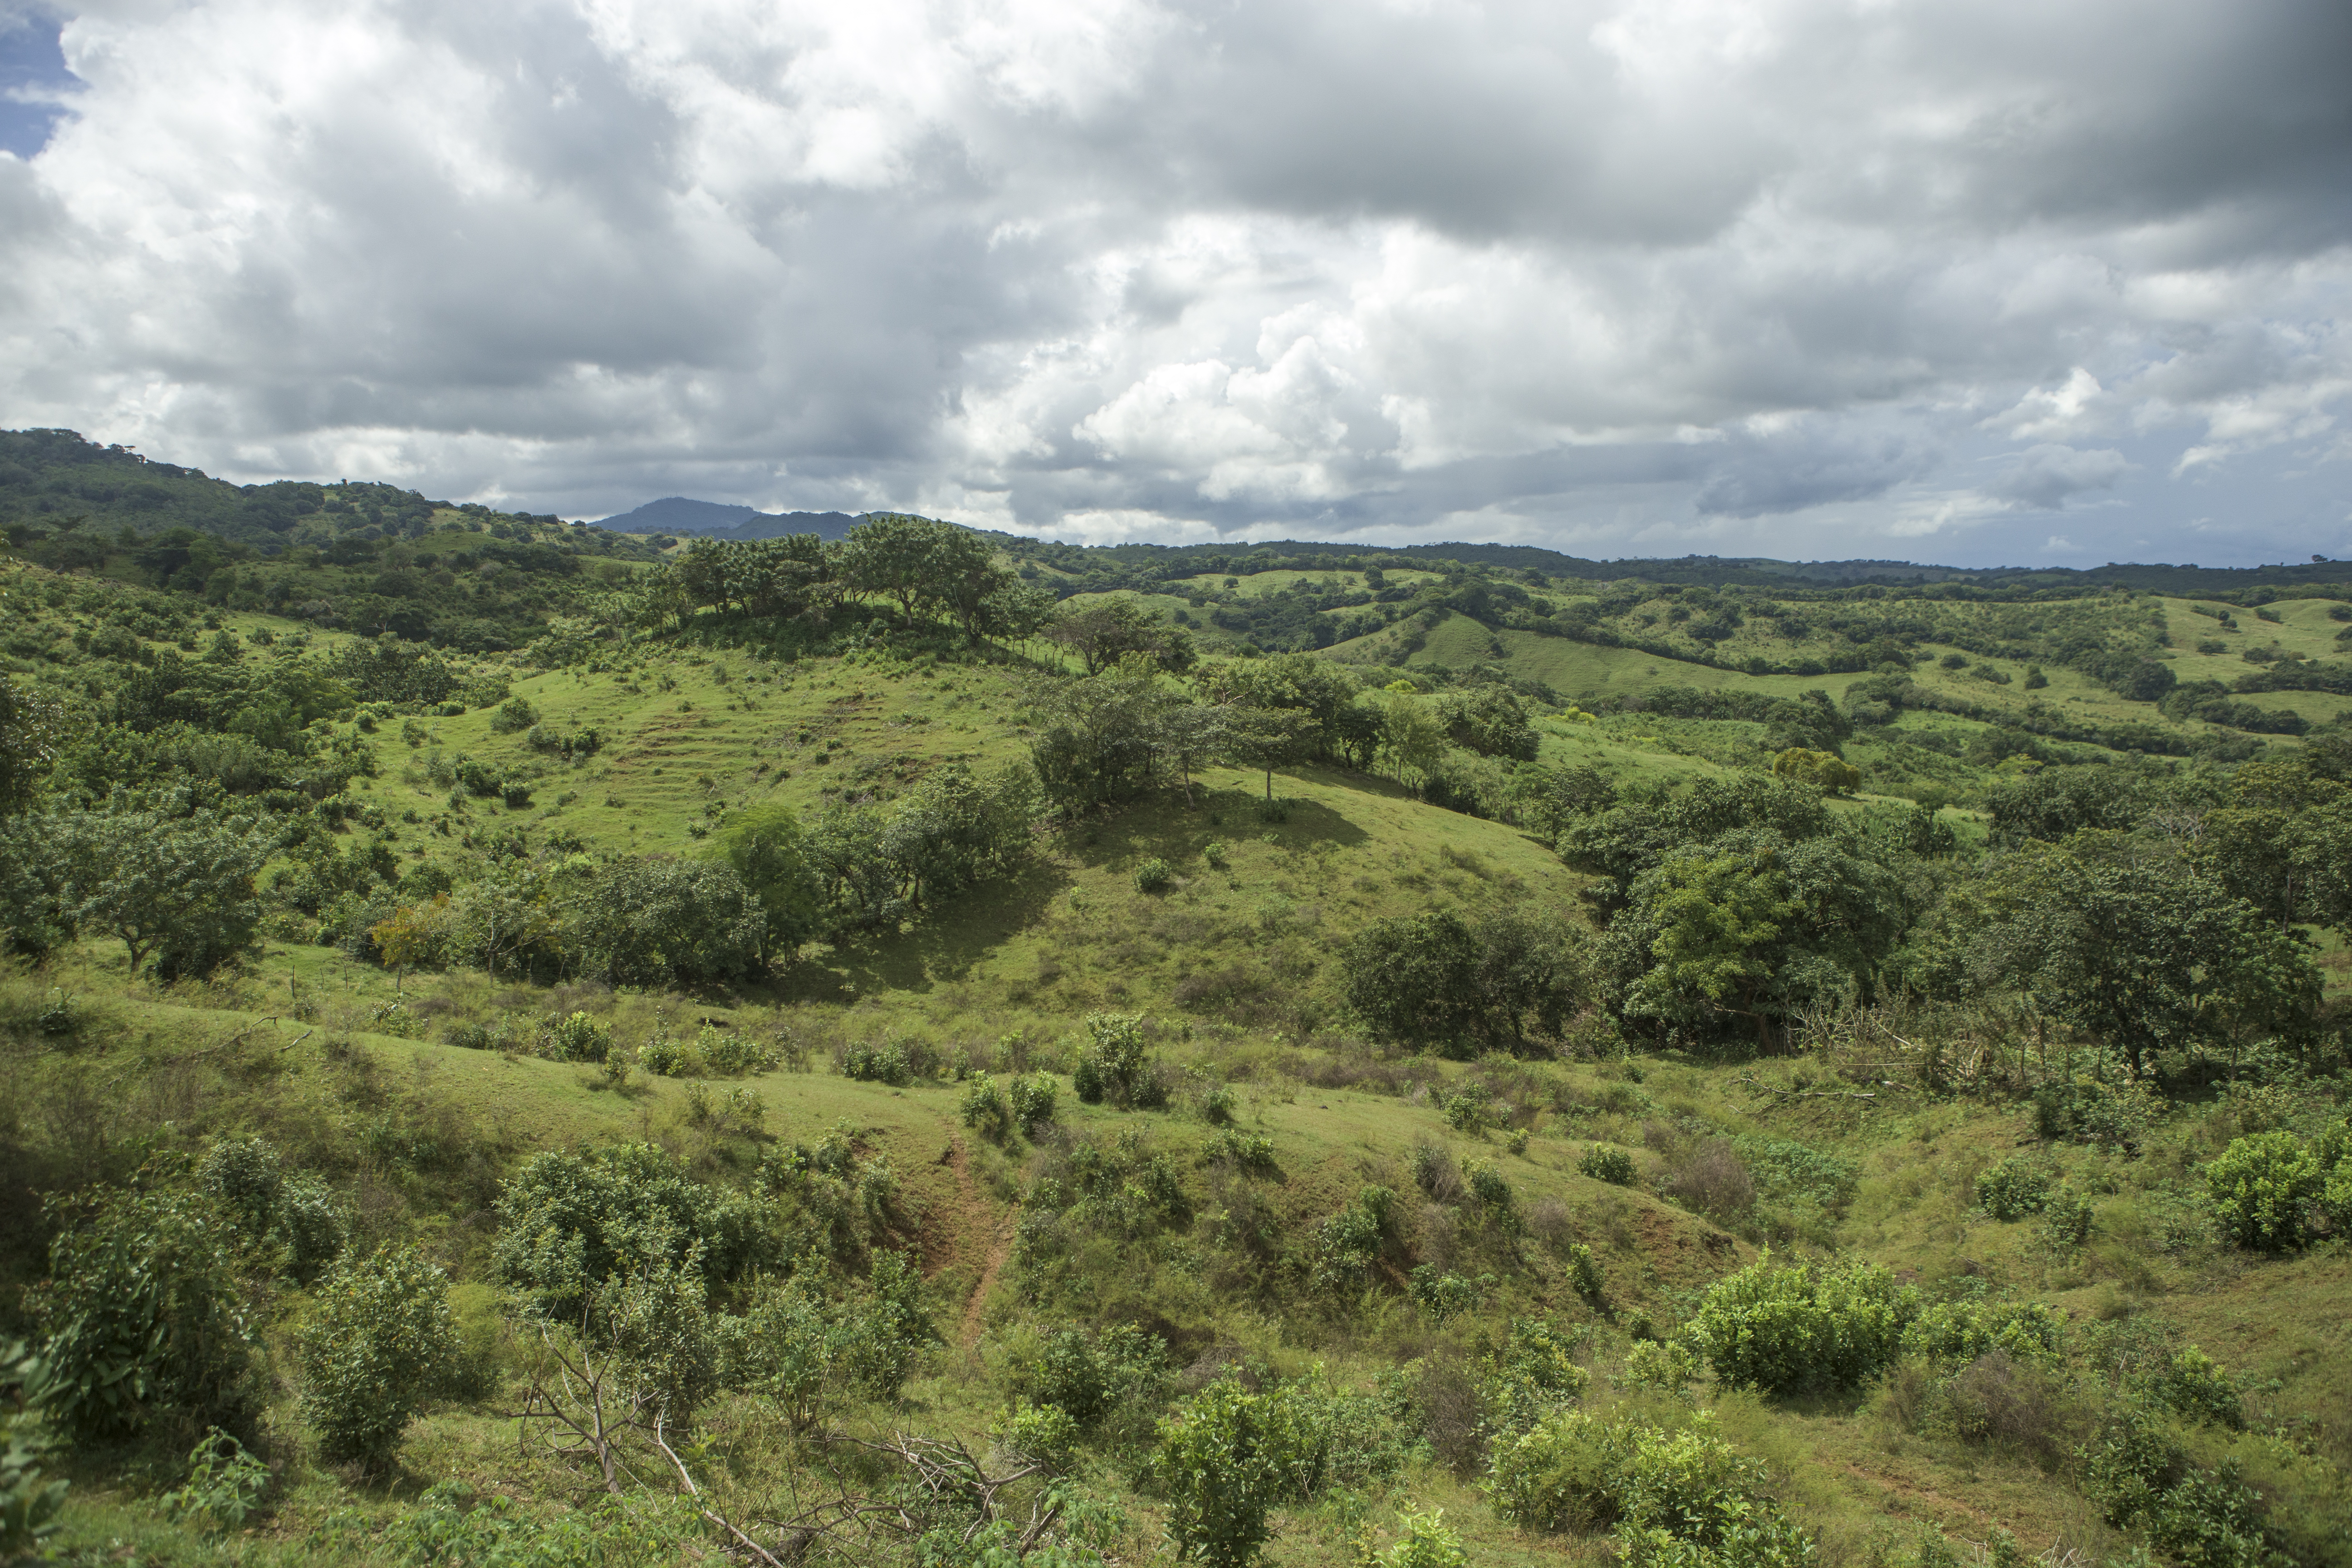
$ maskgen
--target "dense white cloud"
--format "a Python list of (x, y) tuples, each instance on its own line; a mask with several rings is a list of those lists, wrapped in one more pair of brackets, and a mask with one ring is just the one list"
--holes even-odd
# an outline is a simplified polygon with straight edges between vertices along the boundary
[(0, 163), (0, 423), (68, 425), (236, 477), (349, 473), (591, 516), (675, 491), (768, 506), (913, 506), (984, 524), (1104, 539), (1246, 536), (1512, 537), (1601, 555), (1688, 551), (2015, 560), (2076, 548), (2049, 533), (2050, 512), (2086, 551), (2233, 560), (2348, 550), (2338, 479), (2352, 359), (2341, 318), (2352, 273), (2352, 10), (2300, 0), (1493, 0), (1194, 7), (1141, 0), (551, 1), (488, 7), (446, 0), (97, 0), (67, 10), (58, 44), (81, 86), (46, 147)]

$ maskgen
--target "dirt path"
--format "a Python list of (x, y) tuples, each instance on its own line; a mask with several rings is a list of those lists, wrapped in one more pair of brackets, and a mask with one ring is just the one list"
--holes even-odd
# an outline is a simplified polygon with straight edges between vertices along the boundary
[(985, 1228), (989, 1236), (987, 1250), (980, 1278), (966, 1301), (954, 1342), (963, 1349), (974, 1345), (983, 1330), (983, 1307), (1013, 1247), (1013, 1231), (1011, 1215), (993, 1215), (989, 1204), (979, 1194), (970, 1173), (967, 1148), (961, 1135), (950, 1130), (948, 1162), (956, 1182), (960, 1199), (960, 1221), (971, 1234)]

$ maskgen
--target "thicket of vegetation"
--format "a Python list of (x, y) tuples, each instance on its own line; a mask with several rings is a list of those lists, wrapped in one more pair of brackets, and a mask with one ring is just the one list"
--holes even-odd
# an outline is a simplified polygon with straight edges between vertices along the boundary
[[(1141, 1558), (1432, 1567), (1608, 1554), (1637, 1564), (2352, 1564), (2352, 1378), (2339, 1342), (2352, 1204), (2345, 956), (2352, 948), (2352, 733), (2327, 710), (2344, 581), (2295, 573), (2189, 604), (2051, 577), (1851, 584), (1702, 562), (1672, 581), (1573, 577), (1545, 552), (1079, 552), (877, 514), (840, 540), (635, 542), (354, 486), (236, 488), (42, 432), (10, 435), (0, 752), (0, 1032), (16, 1087), (0, 1114), (0, 1552), (89, 1562), (851, 1563), (1077, 1568)], [(2203, 676), (2181, 630), (2243, 642), (2250, 676)]]

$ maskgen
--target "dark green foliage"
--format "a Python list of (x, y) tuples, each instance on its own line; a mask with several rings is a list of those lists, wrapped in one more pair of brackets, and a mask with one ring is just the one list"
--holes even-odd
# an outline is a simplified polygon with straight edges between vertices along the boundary
[(1905, 1331), (1919, 1310), (1912, 1292), (1898, 1290), (1886, 1268), (1859, 1264), (1841, 1269), (1808, 1265), (1778, 1265), (1769, 1257), (1712, 1286), (1690, 1325), (1689, 1340), (1724, 1384), (1784, 1394), (1811, 1387), (1851, 1390), (1874, 1379), (1900, 1350)]
[(455, 1360), (456, 1342), (446, 1275), (414, 1250), (382, 1247), (370, 1257), (347, 1259), (320, 1280), (297, 1341), (306, 1382), (300, 1408), (330, 1458), (354, 1460), (373, 1468), (388, 1462), (408, 1421), (445, 1381)]
[(1458, 746), (1479, 754), (1532, 762), (1537, 756), (1538, 736), (1519, 699), (1507, 687), (1486, 684), (1464, 692), (1445, 692), (1439, 699), (1439, 710), (1450, 740)]
[(1838, 835), (1789, 842), (1769, 830), (1723, 836), (1702, 848), (1671, 857), (1638, 875), (1628, 890), (1628, 906), (1612, 921), (1607, 945), (1624, 1015), (1704, 1038), (1745, 1024), (1760, 1048), (1798, 1013), (1816, 1003), (1870, 994), (1916, 911), (1912, 889), (1896, 870), (1872, 856), (1865, 842)]
[(718, 838), (721, 851), (744, 887), (757, 900), (764, 915), (762, 957), (787, 956), (822, 930), (825, 912), (824, 885), (795, 814), (782, 803), (772, 803), (747, 812), (730, 822)]
[(2318, 981), (2305, 944), (2216, 882), (2166, 853), (2110, 834), (2085, 831), (2061, 846), (2030, 845), (2002, 861), (1987, 879), (1970, 921), (1975, 973), (2017, 987), (2053, 1017), (2086, 1031), (2124, 1058), (2136, 1076), (2156, 1070), (2158, 1053), (2260, 1032), (2291, 1030), (2317, 1000)]
[(1490, 1436), (1526, 1431), (1549, 1413), (1582, 1396), (1590, 1382), (1590, 1374), (1573, 1360), (1577, 1342), (1540, 1318), (1514, 1318), (1503, 1344), (1481, 1359), (1478, 1394), (1483, 1423)]
[(510, 733), (531, 730), (541, 722), (540, 711), (527, 700), (520, 696), (508, 698), (492, 714), (489, 727), (493, 733)]
[(1010, 1392), (1066, 1414), (1082, 1430), (1103, 1434), (1116, 1443), (1133, 1442), (1148, 1436), (1174, 1382), (1164, 1342), (1132, 1324), (1116, 1324), (1096, 1331), (1070, 1327), (1038, 1333), (1034, 1343), (1020, 1346), (1011, 1363)]
[[(0, 1414), (0, 1562), (38, 1561), (47, 1542), (62, 1526), (61, 1517), (69, 1488), (65, 1480), (44, 1479), (45, 1468), (59, 1446), (47, 1430), (39, 1411), (24, 1409), (21, 1405)], [(39, 1370), (22, 1342), (0, 1345), (0, 1384), (21, 1387)]]
[(2155, 1546), (2175, 1559), (2219, 1568), (2286, 1568), (2292, 1560), (2273, 1545), (2259, 1494), (2245, 1483), (2231, 1463), (2211, 1469), (2195, 1465), (2153, 1415), (2127, 1408), (2118, 1413), (2085, 1453), (2084, 1491), (2103, 1508), (2109, 1524), (2145, 1530)]
[(1131, 658), (1139, 658), (1156, 668), (1176, 674), (1190, 668), (1196, 657), (1190, 635), (1129, 600), (1115, 599), (1062, 611), (1045, 626), (1045, 637), (1078, 655), (1089, 677)]
[(1175, 882), (1175, 874), (1172, 867), (1163, 858), (1154, 858), (1142, 862), (1132, 874), (1132, 881), (1138, 891), (1149, 894), (1164, 891)]
[(1389, 1187), (1368, 1185), (1349, 1206), (1324, 1221), (1319, 1232), (1315, 1279), (1319, 1287), (1335, 1289), (1357, 1288), (1367, 1282), (1375, 1265), (1392, 1244), (1396, 1195)]
[(1519, 1049), (1531, 1035), (1555, 1037), (1582, 995), (1581, 979), (1554, 930), (1511, 909), (1498, 909), (1473, 926), (1450, 910), (1379, 920), (1365, 927), (1341, 952), (1347, 1004), (1376, 1037), (1467, 1058), (1483, 1049)]
[(1155, 1109), (1167, 1101), (1157, 1058), (1149, 1055), (1141, 1015), (1091, 1014), (1084, 1020), (1088, 1037), (1074, 1073), (1074, 1086), (1080, 1100), (1089, 1104), (1106, 1101), (1128, 1110)]
[(1987, 806), (1996, 842), (2014, 846), (2032, 840), (2055, 843), (2084, 828), (2127, 830), (2137, 826), (2161, 797), (2156, 783), (2146, 775), (2125, 768), (2057, 767), (2040, 770), (1990, 791)]
[(53, 763), (63, 719), (58, 705), (17, 686), (13, 679), (0, 679), (0, 816), (20, 811), (29, 805)]
[(30, 1299), (42, 1335), (40, 1402), (77, 1437), (105, 1438), (137, 1433), (161, 1415), (194, 1425), (241, 1426), (252, 1406), (249, 1370), (252, 1333), (236, 1266), (243, 1252), (231, 1226), (203, 1200), (178, 1193), (115, 1187), (49, 1203), (47, 1214), (58, 1229), (49, 1249), (49, 1279)]
[(160, 975), (204, 975), (248, 947), (257, 932), (261, 912), (253, 882), (271, 847), (246, 823), (202, 811), (179, 818), (145, 811), (73, 812), (43, 825), (67, 880), (71, 921), (79, 926), (121, 939), (135, 968), (152, 957)]
[(286, 1269), (299, 1279), (308, 1280), (342, 1250), (347, 1226), (330, 1191), (316, 1176), (301, 1172), (289, 1177), (276, 1151), (261, 1138), (230, 1138), (218, 1141), (197, 1165), (197, 1180), (224, 1214), (234, 1219), (248, 1242), (281, 1249)]
[(1426, 1263), (1415, 1266), (1409, 1278), (1409, 1290), (1416, 1305), (1439, 1325), (1477, 1308), (1484, 1294), (1477, 1282)]
[(695, 1182), (656, 1146), (626, 1143), (586, 1155), (550, 1152), (534, 1156), (503, 1186), (498, 1205), (500, 1225), (492, 1257), (499, 1278), (523, 1292), (536, 1309), (562, 1321), (575, 1319), (596, 1286), (614, 1275), (658, 1262), (695, 1263), (708, 1281), (723, 1281), (757, 1264), (764, 1255), (757, 1212), (750, 1201)]
[(577, 944), (579, 973), (614, 984), (656, 984), (701, 982), (749, 975), (761, 967), (768, 946), (765, 912), (731, 868), (722, 864), (666, 859), (624, 859), (601, 867), (575, 906), (572, 939)]

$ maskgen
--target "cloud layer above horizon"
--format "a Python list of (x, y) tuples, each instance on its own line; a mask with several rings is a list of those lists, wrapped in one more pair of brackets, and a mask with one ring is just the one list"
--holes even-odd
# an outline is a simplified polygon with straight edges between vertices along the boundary
[(2189, 559), (2226, 564), (2352, 554), (2352, 9), (2327, 0), (1746, 0), (1185, 4), (1019, 0), (571, 0), (491, 6), (442, 0), (95, 0), (11, 13), (0, 0), (0, 124), (19, 144), (0, 159), (0, 426), (64, 426), (238, 479), (346, 476), (590, 518), (674, 493), (776, 510), (905, 508), (985, 526), (1096, 542), (1247, 538), (1504, 539), (1596, 555), (1874, 556), (1972, 564)]

